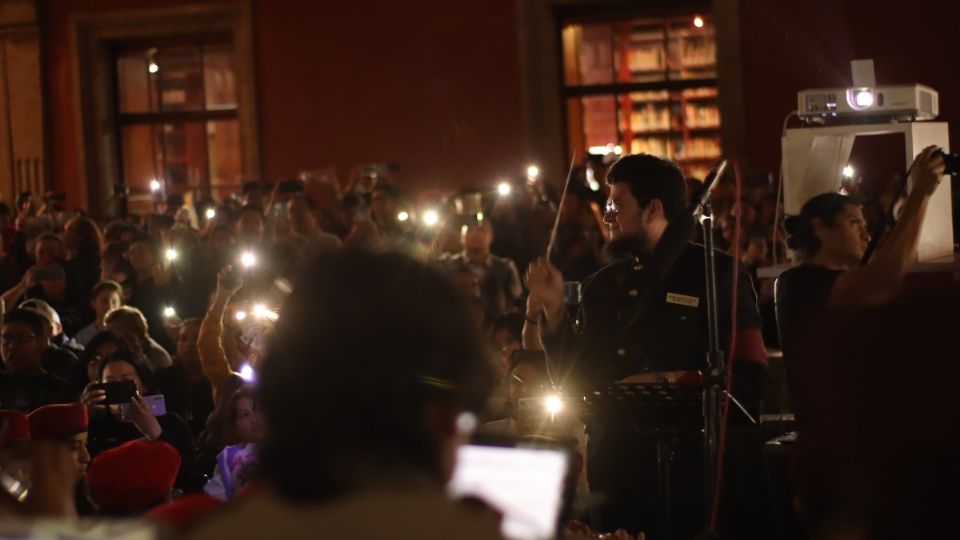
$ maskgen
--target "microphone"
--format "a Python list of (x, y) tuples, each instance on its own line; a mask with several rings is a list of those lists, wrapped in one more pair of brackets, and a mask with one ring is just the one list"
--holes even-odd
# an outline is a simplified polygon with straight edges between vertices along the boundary
[(693, 196), (688, 210), (691, 215), (696, 215), (700, 213), (703, 207), (707, 202), (724, 174), (728, 163), (726, 159), (722, 159), (709, 173), (703, 184)]

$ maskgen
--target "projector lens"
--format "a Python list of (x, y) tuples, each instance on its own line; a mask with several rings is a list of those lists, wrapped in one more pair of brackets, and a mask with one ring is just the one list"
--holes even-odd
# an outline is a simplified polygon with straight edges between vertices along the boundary
[(871, 91), (860, 91), (855, 94), (855, 101), (858, 106), (866, 108), (872, 106), (874, 102), (874, 97)]

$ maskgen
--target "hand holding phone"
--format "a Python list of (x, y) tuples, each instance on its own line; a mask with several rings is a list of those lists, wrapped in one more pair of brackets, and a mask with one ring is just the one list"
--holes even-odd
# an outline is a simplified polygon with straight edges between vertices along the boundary
[(217, 280), (217, 287), (218, 293), (222, 292), (231, 296), (237, 292), (243, 285), (243, 282), (239, 272), (235, 269), (233, 265), (227, 265), (218, 273)]
[(155, 416), (145, 401), (140, 396), (134, 396), (134, 398), (130, 401), (125, 420), (135, 425), (147, 438), (155, 440), (159, 437), (163, 430)]
[[(164, 416), (167, 412), (165, 404), (165, 396), (161, 394), (152, 395), (144, 396), (140, 399), (154, 417)], [(131, 417), (131, 410), (133, 407), (133, 402), (129, 403), (121, 404), (120, 408), (121, 412), (121, 419), (125, 421), (130, 421)]]

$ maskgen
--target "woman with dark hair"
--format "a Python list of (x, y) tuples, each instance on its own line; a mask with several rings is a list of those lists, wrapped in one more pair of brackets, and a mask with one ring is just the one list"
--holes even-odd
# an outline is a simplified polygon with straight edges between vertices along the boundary
[(248, 385), (237, 390), (225, 405), (221, 420), (223, 424), (223, 438), (229, 444), (217, 455), (215, 468), (209, 480), (204, 487), (204, 492), (221, 500), (230, 500), (240, 493), (245, 484), (249, 481), (257, 461), (257, 447), (263, 438), (265, 425), (258, 398), (254, 387)]
[(63, 237), (67, 252), (67, 259), (65, 266), (67, 277), (67, 290), (73, 307), (83, 313), (88, 320), (93, 318), (94, 314), (89, 302), (90, 297), (93, 287), (100, 281), (101, 268), (102, 239), (100, 230), (94, 221), (85, 217), (76, 217), (68, 222), (64, 227)]
[(163, 441), (178, 449), (182, 465), (177, 484), (181, 489), (196, 489), (191, 472), (195, 449), (189, 428), (183, 419), (170, 411), (157, 417), (142, 397), (155, 394), (154, 375), (141, 354), (132, 350), (119, 350), (105, 357), (100, 368), (97, 381), (101, 383), (132, 381), (136, 388), (136, 393), (128, 404), (105, 404), (106, 392), (99, 386), (89, 385), (81, 396), (81, 400), (87, 407), (90, 414), (89, 441), (88, 446), (93, 457), (106, 450), (136, 439), (144, 438)]
[[(803, 205), (799, 216), (791, 216), (785, 221), (789, 247), (799, 252), (803, 263), (784, 272), (777, 280), (775, 293), (777, 315), (788, 378), (792, 381), (799, 379), (790, 373), (799, 367), (790, 363), (796, 348), (809, 336), (808, 328), (828, 309), (847, 309), (885, 304), (895, 297), (910, 265), (915, 262), (921, 228), (930, 198), (940, 184), (944, 168), (943, 157), (936, 154), (937, 148), (930, 146), (917, 156), (911, 168), (912, 189), (906, 199), (896, 225), (868, 262), (861, 266), (870, 238), (862, 211), (853, 199), (837, 193), (825, 193), (812, 198)], [(795, 388), (791, 382), (791, 392), (798, 414), (802, 415), (803, 402), (810, 397), (810, 389)]]
[[(235, 507), (195, 527), (187, 538), (268, 538), (305, 539), (317, 536), (371, 538), (386, 536), (405, 538), (499, 538), (496, 521), (451, 501), (443, 489), (452, 472), (457, 446), (466, 439), (492, 388), (493, 374), (463, 296), (441, 271), (398, 254), (377, 254), (355, 251), (326, 256), (310, 265), (285, 305), (262, 366), (259, 392), (268, 426), (258, 467), (266, 489), (243, 499)], [(429, 516), (410, 525), (409, 516)]]
[(88, 378), (88, 382), (94, 383), (98, 382), (100, 370), (104, 359), (110, 354), (120, 350), (133, 350), (133, 348), (127, 339), (120, 334), (109, 330), (105, 330), (96, 334), (89, 342), (79, 357), (81, 368)]

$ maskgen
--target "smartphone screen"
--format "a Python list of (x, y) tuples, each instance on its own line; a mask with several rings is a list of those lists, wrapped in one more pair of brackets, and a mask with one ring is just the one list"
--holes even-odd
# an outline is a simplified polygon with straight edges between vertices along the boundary
[[(167, 412), (165, 404), (165, 397), (161, 394), (156, 395), (149, 395), (141, 398), (155, 417), (164, 416)], [(130, 403), (121, 404), (121, 419), (126, 421), (129, 417), (129, 413), (131, 405)]]
[(536, 540), (556, 538), (564, 504), (570, 460), (569, 453), (561, 448), (544, 447), (496, 446), (469, 444), (459, 448), (454, 473), (447, 487), (449, 494), (455, 498), (475, 497), (484, 501), (502, 514), (501, 533), (509, 540)]

